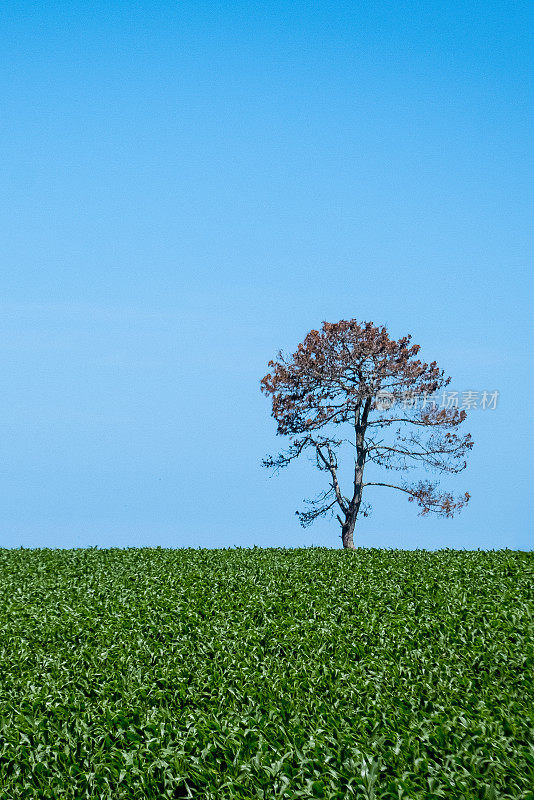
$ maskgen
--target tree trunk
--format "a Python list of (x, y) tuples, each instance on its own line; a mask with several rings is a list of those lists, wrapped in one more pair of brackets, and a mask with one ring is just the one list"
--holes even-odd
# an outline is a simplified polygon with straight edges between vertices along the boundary
[(346, 518), (345, 522), (342, 527), (342, 541), (344, 549), (357, 550), (354, 544), (353, 537), (355, 526), (356, 518), (351, 515)]

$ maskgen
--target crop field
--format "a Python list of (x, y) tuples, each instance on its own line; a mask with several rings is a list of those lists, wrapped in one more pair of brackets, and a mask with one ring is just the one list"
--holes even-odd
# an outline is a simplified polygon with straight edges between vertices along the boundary
[(174, 550), (170, 549), (0, 550), (0, 798), (138, 799), (367, 798), (534, 799), (534, 690), (533, 553), (509, 551), (391, 551), (361, 549), (353, 553), (321, 548), (300, 549)]

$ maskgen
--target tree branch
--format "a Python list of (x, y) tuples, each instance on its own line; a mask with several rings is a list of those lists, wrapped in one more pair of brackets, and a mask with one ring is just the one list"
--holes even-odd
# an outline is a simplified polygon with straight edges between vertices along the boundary
[[(329, 471), (332, 477), (332, 486), (335, 492), (337, 502), (344, 514), (346, 514), (348, 509), (343, 500), (337, 478), (337, 475), (332, 451), (329, 443), (324, 443), (320, 444), (316, 444), (316, 450), (324, 464), (326, 469)], [(329, 454), (329, 458), (328, 462), (320, 448), (326, 444)]]

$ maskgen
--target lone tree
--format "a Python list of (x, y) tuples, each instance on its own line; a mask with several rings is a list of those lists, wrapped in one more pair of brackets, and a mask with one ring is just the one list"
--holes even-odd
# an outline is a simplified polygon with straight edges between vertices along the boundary
[[(329, 487), (314, 499), (306, 500), (308, 510), (297, 513), (304, 528), (320, 516), (337, 513), (344, 548), (355, 549), (353, 535), (358, 514), (368, 515), (370, 506), (362, 501), (364, 488), (371, 486), (387, 487), (406, 493), (410, 502), (416, 501), (423, 515), (432, 512), (449, 518), (469, 502), (469, 492), (455, 499), (451, 492), (441, 491), (437, 480), (419, 480), (414, 482), (364, 481), (364, 469), (368, 462), (388, 470), (407, 471), (421, 466), (439, 473), (458, 473), (466, 467), (465, 455), (473, 445), (470, 434), (461, 436), (455, 432), (466, 416), (466, 412), (457, 408), (440, 408), (433, 397), (451, 381), (435, 363), (426, 364), (416, 358), (421, 347), (410, 344), (411, 336), (391, 340), (385, 326), (379, 327), (370, 322), (360, 323), (353, 319), (336, 323), (323, 322), (321, 331), (311, 330), (292, 356), (278, 352), (278, 360), (269, 362), (270, 372), (261, 381), (261, 391), (272, 398), (272, 415), (277, 423), (277, 434), (289, 437), (289, 447), (278, 455), (265, 458), (262, 465), (277, 471), (306, 452), (310, 452), (319, 470), (328, 473)], [(351, 448), (353, 464), (353, 484), (349, 495), (343, 494), (338, 476), (338, 453)]]

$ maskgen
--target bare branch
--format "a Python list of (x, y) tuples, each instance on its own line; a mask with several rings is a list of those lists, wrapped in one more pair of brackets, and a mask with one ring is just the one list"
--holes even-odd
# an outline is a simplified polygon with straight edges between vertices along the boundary
[(328, 469), (332, 478), (332, 486), (336, 496), (336, 500), (343, 513), (347, 514), (347, 507), (344, 502), (341, 493), (337, 477), (336, 467), (332, 450), (330, 444), (326, 443), (328, 449), (329, 457), (328, 461), (322, 452), (321, 445), (316, 445), (316, 450), (318, 455), (324, 464), (326, 469)]
[(419, 515), (423, 516), (430, 512), (447, 517), (451, 517), (469, 502), (470, 496), (468, 492), (460, 496), (455, 500), (451, 493), (439, 493), (437, 490), (437, 483), (425, 482), (420, 481), (417, 485), (411, 487), (379, 482), (367, 482), (362, 485), (367, 486), (381, 486), (398, 490), (408, 494), (410, 502), (416, 501), (422, 510)]

